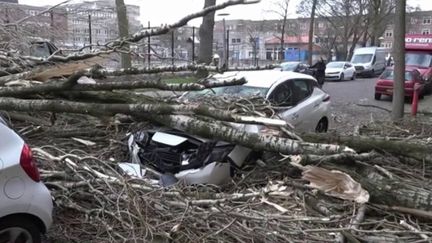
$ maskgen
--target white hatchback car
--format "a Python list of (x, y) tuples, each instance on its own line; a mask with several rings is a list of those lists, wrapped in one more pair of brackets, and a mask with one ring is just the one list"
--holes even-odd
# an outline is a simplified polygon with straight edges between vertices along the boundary
[(326, 80), (337, 80), (341, 81), (349, 79), (350, 80), (355, 80), (356, 76), (356, 70), (353, 64), (346, 62), (341, 61), (339, 62), (331, 62), (326, 65), (325, 76)]
[(0, 117), (0, 218), (0, 242), (32, 242), (36, 243), (41, 242), (41, 237), (52, 224), (52, 215), (53, 205), (51, 196), (49, 191), (46, 187), (40, 180), (39, 172), (29, 146), (11, 129), (10, 129)]
[[(213, 88), (210, 90), (206, 90), (195, 92), (189, 92), (182, 97), (187, 98), (191, 98), (204, 95), (233, 95), (242, 96), (259, 95), (272, 102), (275, 106), (279, 106), (279, 111), (278, 116), (295, 127), (295, 130), (303, 132), (326, 132), (329, 126), (329, 118), (330, 96), (325, 92), (319, 88), (316, 79), (309, 75), (302, 74), (288, 71), (286, 72), (281, 72), (277, 70), (264, 70), (260, 71), (250, 71), (230, 72), (214, 75), (213, 78), (220, 81), (225, 80), (245, 78), (247, 83), (243, 85), (230, 86)], [(251, 132), (258, 132), (259, 127), (248, 125), (244, 128)]]

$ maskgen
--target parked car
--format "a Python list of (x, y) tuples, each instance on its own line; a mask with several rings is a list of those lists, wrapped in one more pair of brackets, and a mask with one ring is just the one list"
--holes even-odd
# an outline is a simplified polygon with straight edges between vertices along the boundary
[[(217, 80), (226, 80), (234, 78), (245, 78), (247, 82), (243, 85), (230, 86), (214, 88), (207, 90), (191, 92), (186, 93), (182, 98), (191, 99), (202, 96), (209, 95), (247, 96), (256, 95), (261, 96), (270, 101), (276, 106), (281, 107), (278, 115), (284, 120), (294, 126), (297, 131), (322, 132), (326, 132), (329, 124), (329, 116), (330, 96), (318, 87), (316, 79), (309, 75), (292, 72), (282, 72), (274, 70), (265, 70), (261, 71), (227, 72), (215, 75), (212, 77)], [(257, 126), (247, 126), (250, 131), (258, 132)]]
[[(180, 131), (163, 129), (139, 131), (129, 137), (128, 145), (132, 163), (139, 163), (151, 168), (162, 174), (158, 182), (165, 187), (180, 181), (187, 184), (222, 184), (230, 179), (233, 169), (241, 167), (254, 152), (250, 149), (242, 146), (195, 136)], [(199, 91), (187, 92), (180, 99), (192, 102), (217, 96), (231, 97), (238, 96), (245, 98), (253, 96), (259, 96), (270, 101), (277, 109), (279, 117), (294, 126), (297, 131), (305, 131), (326, 132), (329, 125), (329, 116), (330, 96), (318, 87), (317, 82), (312, 76), (293, 72), (282, 72), (274, 70), (259, 71), (228, 72), (211, 76), (216, 81), (245, 78), (247, 83), (240, 85), (220, 87)], [(268, 127), (261, 125), (246, 125), (235, 123), (227, 123), (233, 127), (254, 133), (264, 132)]]
[(30, 148), (13, 130), (8, 127), (3, 119), (0, 120), (0, 220), (0, 242), (32, 242), (36, 243), (41, 242), (41, 235), (46, 232), (52, 223), (52, 214), (53, 206), (51, 196), (49, 191), (40, 179), (39, 172)]
[(325, 76), (326, 80), (337, 80), (342, 81), (347, 79), (354, 80), (355, 80), (356, 76), (356, 71), (354, 67), (351, 63), (347, 62), (331, 62), (326, 65)]
[(290, 62), (285, 62), (281, 63), (277, 68), (276, 66), (276, 70), (285, 71), (289, 71), (306, 74), (311, 75), (313, 75), (313, 71), (309, 68), (309, 65), (300, 62), (292, 61)]
[(363, 48), (358, 48), (354, 50), (354, 53), (351, 59), (351, 63), (355, 65), (356, 72), (358, 75), (367, 76), (371, 77), (377, 74), (381, 74), (385, 70), (386, 66), (386, 58), (385, 60), (386, 55), (389, 51), (388, 49), (379, 47), (365, 47)]
[[(394, 71), (393, 67), (388, 67), (382, 74), (377, 81), (375, 87), (375, 99), (380, 100), (383, 95), (393, 96)], [(416, 83), (420, 84), (420, 88), (419, 92), (420, 98), (424, 95), (426, 90), (424, 85), (424, 81), (421, 76), (421, 73), (416, 68), (410, 67), (406, 67), (405, 72), (405, 81), (404, 88), (406, 97), (412, 97), (414, 92), (414, 86)]]
[(217, 141), (194, 136), (178, 130), (166, 129), (155, 129), (139, 131), (129, 137), (129, 151), (132, 159), (131, 163), (137, 163), (152, 168), (161, 174), (159, 180), (159, 184), (163, 186), (169, 186), (179, 181), (186, 184), (213, 184), (217, 185), (225, 183), (230, 179), (232, 173), (232, 169), (241, 167), (251, 153), (251, 149), (221, 141)]

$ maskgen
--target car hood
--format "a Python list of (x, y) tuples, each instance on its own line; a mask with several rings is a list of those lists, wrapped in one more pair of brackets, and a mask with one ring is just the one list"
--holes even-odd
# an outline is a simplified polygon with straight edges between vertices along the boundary
[(340, 72), (344, 69), (340, 68), (326, 68), (325, 73), (327, 73)]

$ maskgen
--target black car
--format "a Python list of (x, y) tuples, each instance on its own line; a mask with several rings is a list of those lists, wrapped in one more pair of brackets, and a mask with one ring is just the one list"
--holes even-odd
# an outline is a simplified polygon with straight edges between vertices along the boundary
[(309, 68), (309, 65), (299, 62), (291, 61), (293, 62), (283, 62), (276, 68), (279, 69), (282, 71), (291, 71), (305, 74), (312, 75), (313, 75), (313, 71)]

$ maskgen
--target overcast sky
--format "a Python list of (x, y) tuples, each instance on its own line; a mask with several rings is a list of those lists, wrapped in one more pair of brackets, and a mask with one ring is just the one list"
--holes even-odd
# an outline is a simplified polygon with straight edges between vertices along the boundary
[[(140, 5), (141, 15), (141, 22), (147, 25), (147, 21), (151, 21), (152, 25), (168, 24), (173, 23), (188, 14), (198, 11), (203, 8), (204, 0), (124, 0), (128, 4)], [(279, 0), (262, 0), (258, 4), (242, 6), (234, 6), (218, 12), (221, 13), (228, 13), (231, 15), (224, 17), (227, 19), (255, 19), (255, 20), (276, 18), (275, 15), (269, 12), (274, 6), (274, 2)], [(44, 5), (53, 5), (65, 0), (19, 0), (19, 2), (23, 4), (43, 6)], [(423, 10), (432, 10), (432, 0), (408, 0), (408, 4), (412, 6), (419, 6)], [(295, 17), (296, 8), (300, 0), (291, 0), (290, 2), (291, 8), (290, 13), (292, 17)], [(196, 20), (188, 24), (192, 25), (199, 26), (201, 20)], [(217, 15), (216, 19), (217, 21), (223, 18)], [(217, 2), (221, 2), (225, 0), (217, 0)], [(72, 0), (75, 2), (78, 0)]]

